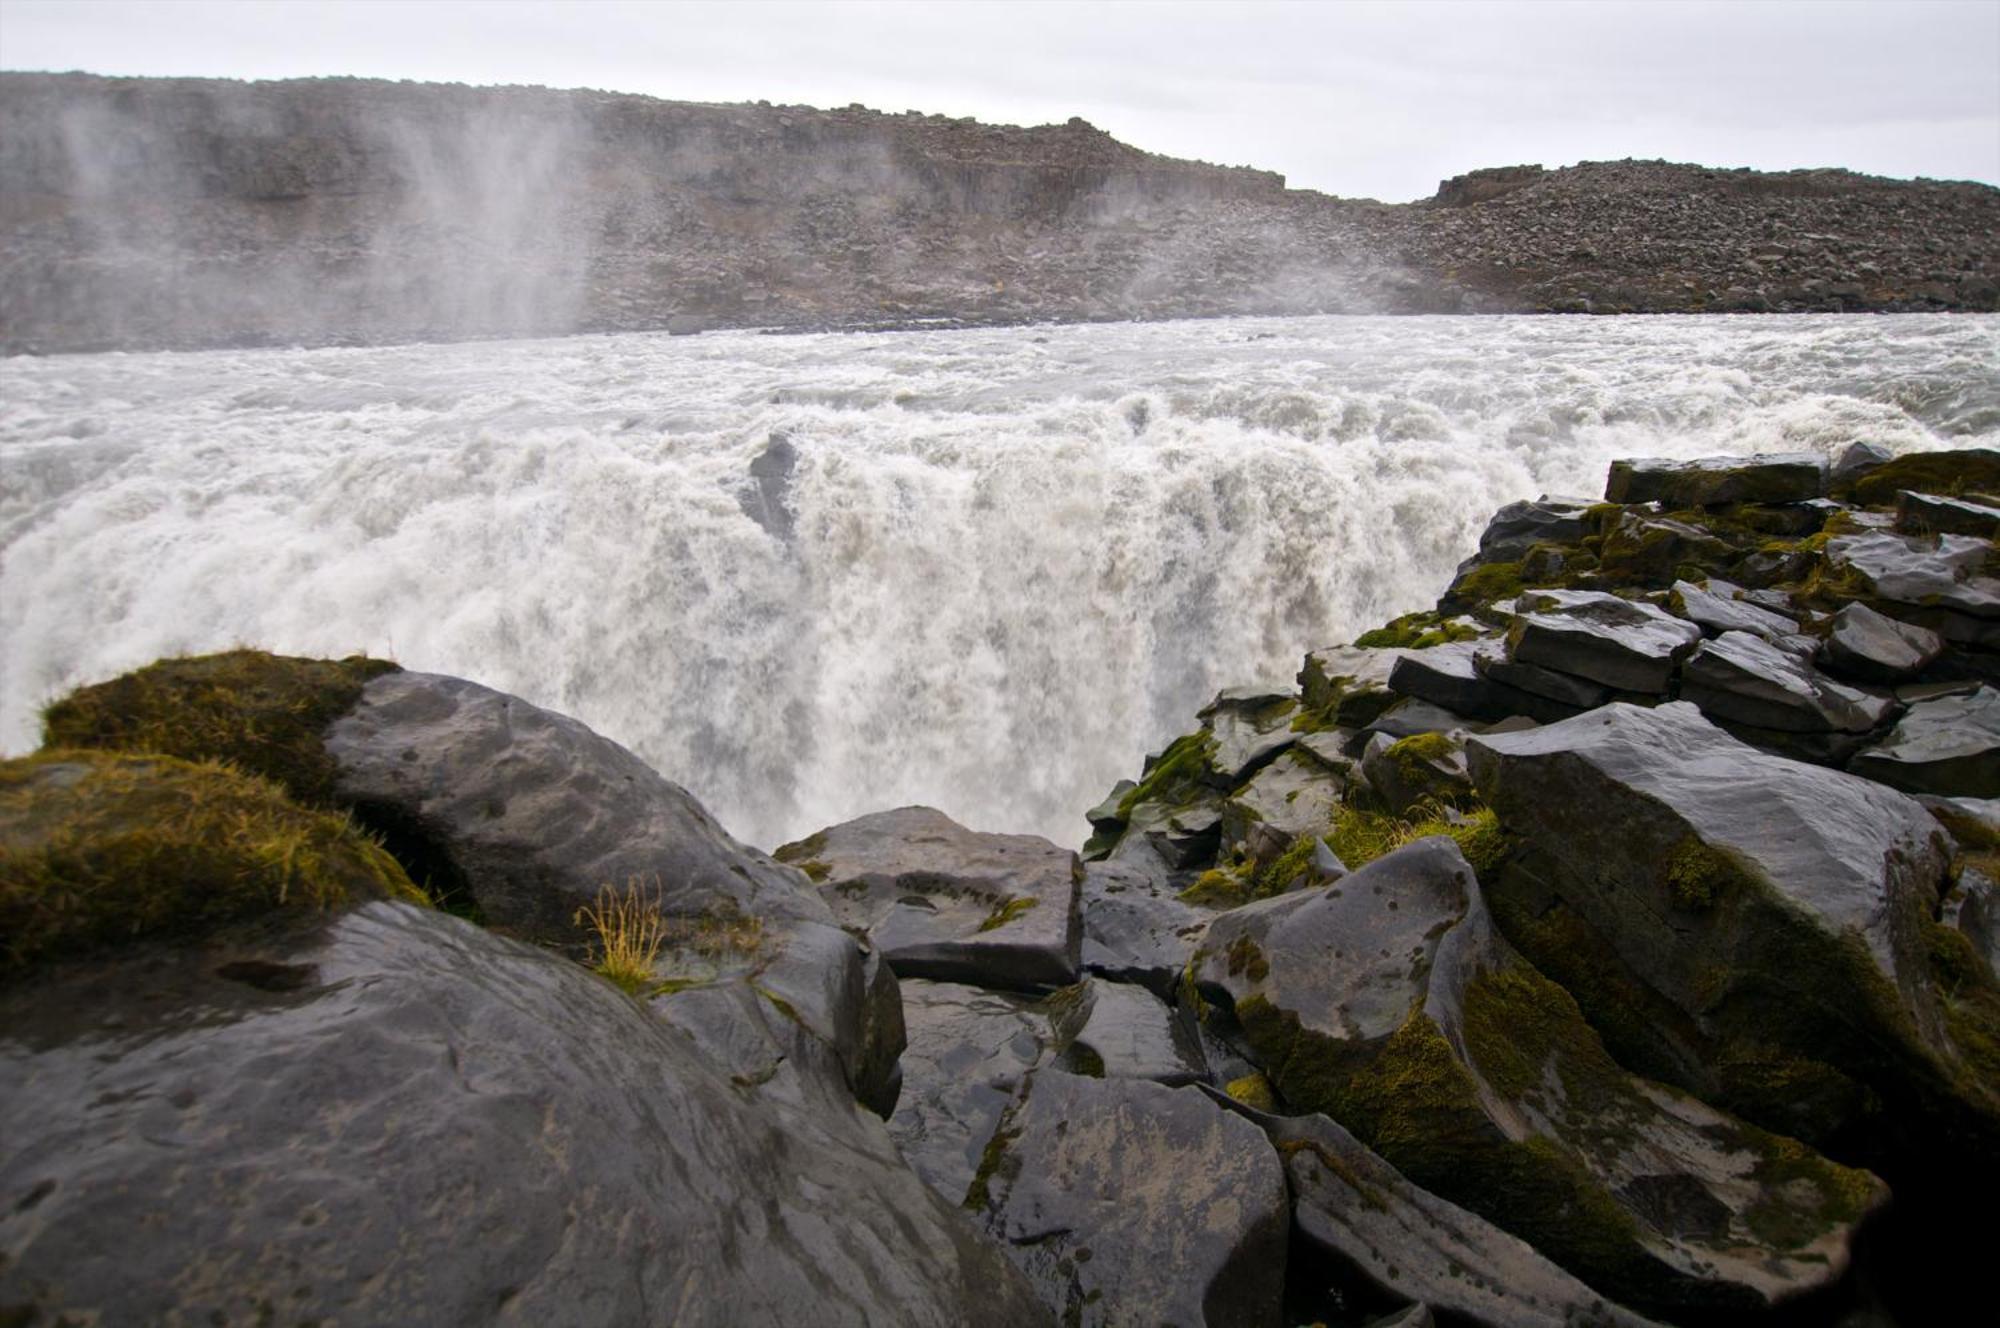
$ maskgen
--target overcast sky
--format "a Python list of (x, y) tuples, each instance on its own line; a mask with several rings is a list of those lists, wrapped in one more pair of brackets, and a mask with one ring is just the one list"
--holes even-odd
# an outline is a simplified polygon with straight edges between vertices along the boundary
[(1740, 0), (1736, 3), (1327, 3), (1313, 4), (641, 3), (618, 0), (0, 0), (0, 68), (265, 78), (342, 74), (457, 82), (588, 87), (688, 100), (870, 105), (1031, 124), (1081, 117), (1149, 151), (1282, 171), (1294, 186), (1399, 202), (1430, 194), (1441, 178), (1482, 166), (1638, 156), (1767, 169), (1836, 165), (1881, 174), (2000, 181), (2000, 0)]

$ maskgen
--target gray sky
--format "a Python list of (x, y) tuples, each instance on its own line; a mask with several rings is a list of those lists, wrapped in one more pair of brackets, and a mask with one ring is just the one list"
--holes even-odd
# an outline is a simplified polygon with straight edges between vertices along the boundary
[(1429, 194), (1441, 178), (1481, 166), (1635, 156), (1767, 169), (1836, 165), (1881, 174), (2000, 181), (2000, 0), (1739, 0), (1735, 3), (1472, 3), (1174, 4), (646, 3), (623, 0), (0, 0), (0, 68), (265, 78), (342, 74), (454, 82), (589, 87), (689, 100), (871, 105), (1032, 124), (1080, 116), (1149, 151), (1283, 171), (1294, 186), (1398, 202)]

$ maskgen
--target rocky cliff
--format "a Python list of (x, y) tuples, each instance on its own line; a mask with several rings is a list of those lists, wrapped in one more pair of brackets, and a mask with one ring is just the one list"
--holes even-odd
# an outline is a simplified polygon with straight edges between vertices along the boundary
[(1163, 158), (1119, 143), (1084, 122), (1020, 129), (904, 112), (676, 103), (609, 93), (319, 79), (264, 83), (0, 73), (0, 347), (8, 351), (413, 339), (686, 326), (861, 326), (949, 320), (1152, 318), (1266, 312), (1627, 310), (1994, 309), (2000, 288), (2000, 192), (1987, 186), (1877, 180), (1829, 170), (1770, 175), (1634, 162), (1479, 172), (1446, 183), (1433, 201), (1395, 207), (1286, 189), (1281, 175)]

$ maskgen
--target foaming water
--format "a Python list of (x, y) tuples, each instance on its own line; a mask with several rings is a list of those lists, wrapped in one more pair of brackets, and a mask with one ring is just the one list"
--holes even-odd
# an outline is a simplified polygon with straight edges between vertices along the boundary
[[(85, 356), (0, 363), (0, 749), (33, 747), (39, 706), (63, 691), (163, 656), (249, 644), (289, 653), (390, 655), (410, 667), (462, 674), (582, 718), (691, 788), (739, 835), (766, 846), (869, 810), (923, 801), (975, 827), (1082, 839), (1082, 812), (1224, 684), (1290, 681), (1303, 654), (1435, 599), (1497, 505), (1541, 493), (1595, 496), (1613, 457), (1836, 449), (1863, 437), (1903, 450), (2000, 443), (2000, 317), (1287, 319), (804, 337), (637, 335), (393, 348)], [(752, 520), (750, 465), (778, 432), (798, 451), (783, 522)]]

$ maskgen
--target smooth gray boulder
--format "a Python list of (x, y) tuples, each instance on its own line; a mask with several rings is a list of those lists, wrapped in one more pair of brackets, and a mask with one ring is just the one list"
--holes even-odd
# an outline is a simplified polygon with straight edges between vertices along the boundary
[[(791, 1087), (752, 1092), (710, 1064), (705, 1048), (605, 981), (568, 961), (425, 908), (379, 902), (330, 920), (246, 930), (199, 946), (135, 948), (0, 990), (0, 1138), (1, 1240), (0, 1303), (41, 1322), (234, 1322), (473, 1323), (503, 1318), (556, 1326), (648, 1321), (667, 1311), (683, 1325), (1047, 1323), (1025, 1282), (954, 1205), (937, 1198), (903, 1163), (883, 1125), (803, 1071)], [(798, 1055), (813, 1057), (818, 1040), (800, 1034)]]
[(1806, 661), (1748, 632), (1728, 631), (1701, 644), (1683, 665), (1680, 696), (1712, 717), (1777, 731), (1866, 733), (1887, 722), (1897, 707), (1891, 698), (1842, 684), (1817, 672)]
[(1130, 860), (1085, 863), (1085, 878), (1080, 888), (1083, 939), (1081, 953), (1084, 970), (1117, 982), (1138, 983), (1164, 998), (1170, 998), (1212, 912), (1181, 900), (1163, 868)]
[(1714, 457), (1683, 461), (1642, 457), (1611, 462), (1605, 493), (1607, 501), (1628, 504), (1657, 502), (1670, 509), (1741, 503), (1768, 504), (1802, 502), (1825, 495), (1828, 479), (1828, 461), (1821, 454), (1800, 452), (1759, 454), (1743, 457)]
[(2000, 532), (2000, 509), (1989, 501), (1906, 491), (1897, 495), (1897, 530), (1909, 534), (1956, 534), (1990, 539)]
[(1076, 981), (1080, 971), (1081, 930), (1078, 914), (1078, 886), (1084, 872), (1075, 854), (1037, 836), (974, 833), (930, 807), (908, 807), (866, 816), (823, 830), (778, 852), (813, 878), (840, 925), (864, 933), (898, 975), (1021, 989), (1052, 988)]
[(1836, 577), (1845, 577), (1858, 597), (1873, 596), (1879, 608), (1883, 603), (1897, 606), (1895, 616), (1938, 632), (1949, 640), (1991, 647), (2000, 642), (2000, 580), (1985, 574), (1992, 547), (1988, 540), (1962, 535), (1914, 537), (1880, 531), (1837, 537), (1827, 543), (1824, 553), (1828, 568)]
[(1420, 700), (1473, 720), (1493, 721), (1521, 713), (1537, 718), (1561, 718), (1570, 713), (1566, 708), (1549, 704), (1543, 697), (1517, 690), (1476, 667), (1476, 656), (1494, 650), (1491, 642), (1465, 641), (1406, 652), (1393, 666), (1388, 685), (1399, 694)]
[(1248, 777), (1294, 742), (1291, 722), (1298, 708), (1298, 697), (1289, 691), (1278, 692), (1265, 688), (1227, 688), (1199, 713), (1215, 742), (1208, 763), (1223, 783), (1232, 785)]
[(840, 1053), (858, 1097), (880, 1111), (893, 1101), (896, 1040), (894, 978), (878, 971), (868, 949), (844, 933), (805, 875), (731, 838), (691, 794), (579, 722), (461, 678), (397, 671), (371, 679), (355, 706), (326, 730), (324, 748), (338, 768), (336, 791), (368, 825), (388, 831), (392, 847), (414, 870), (458, 883), (490, 928), (584, 954), (596, 941), (579, 910), (596, 905), (605, 888), (628, 893), (669, 920), (669, 942), (656, 969), (661, 981), (713, 980), (732, 975), (784, 988), (803, 1019)]
[(1059, 1067), (1088, 1077), (1144, 1079), (1172, 1086), (1201, 1082), (1208, 1076), (1199, 1042), (1159, 997), (1140, 986), (1090, 978), (1048, 999)]
[(1289, 1223), (1286, 1181), (1276, 1153), (1257, 1126), (1217, 1105), (1195, 1087), (1170, 1088), (1141, 1080), (1085, 1078), (1050, 1069), (1036, 1075), (1028, 1096), (995, 1137), (983, 1193), (976, 1188), (971, 1205), (1064, 1324), (1120, 1326), (1205, 1325), (1209, 1328), (1277, 1328), (1280, 1322)]
[(1533, 732), (1471, 738), (1467, 744), (1474, 783), (1519, 845), (1493, 886), (1495, 905), (1534, 960), (1575, 992), (1626, 1062), (1800, 1138), (1822, 1138), (1863, 1108), (1865, 1092), (1962, 1100), (1982, 1114), (1995, 1088), (1963, 1081), (1928, 967), (1925, 933), (1947, 862), (1945, 836), (1921, 805), (1876, 783), (1757, 751), (1718, 729), (1686, 702), (1649, 709), (1617, 704)]
[(1982, 685), (1970, 695), (1945, 696), (1911, 705), (1885, 740), (1857, 754), (1847, 766), (1852, 773), (1907, 792), (1984, 799), (2000, 797), (2000, 691)]
[(1519, 602), (1520, 612), (1507, 634), (1507, 658), (1583, 678), (1617, 690), (1658, 695), (1666, 693), (1676, 665), (1702, 641), (1702, 629), (1654, 606), (1603, 592), (1554, 590), (1525, 593)]
[(902, 983), (908, 1043), (903, 1059), (904, 1090), (888, 1126), (889, 1132), (918, 1176), (954, 1207), (962, 1203), (979, 1169), (981, 1158), (1003, 1115), (1018, 1101), (1031, 1074), (1051, 1060), (1052, 1038), (1047, 1010), (1035, 999), (959, 984), (912, 978)]
[(1323, 833), (1331, 823), (1332, 814), (1360, 773), (1356, 762), (1342, 756), (1332, 765), (1302, 745), (1284, 753), (1232, 794), (1223, 807), (1223, 843), (1228, 846), (1242, 845), (1253, 859), (1264, 864), (1281, 855), (1299, 835)]
[(1574, 544), (1586, 534), (1584, 514), (1594, 504), (1591, 500), (1544, 497), (1511, 503), (1497, 510), (1480, 537), (1478, 562), (1518, 562), (1536, 543)]
[(1812, 1292), (1839, 1279), (1857, 1223), (1887, 1197), (1885, 1186), (1706, 1107), (1691, 1097), (1629, 1075), (1609, 1057), (1567, 993), (1531, 968), (1493, 926), (1473, 871), (1452, 841), (1438, 835), (1396, 850), (1328, 887), (1248, 905), (1217, 916), (1195, 962), (1198, 986), (1239, 1033), (1288, 1104), (1336, 1118), (1413, 1181), (1511, 1231), (1607, 1295), (1650, 1312), (1752, 1310)]
[(419, 845), (424, 859), (463, 881), (488, 925), (533, 939), (560, 942), (577, 940), (576, 910), (595, 901), (601, 889), (636, 883), (665, 913), (833, 921), (827, 909), (800, 873), (734, 840), (689, 792), (653, 771), (630, 752), (579, 722), (463, 679), (401, 670), (369, 681), (356, 705), (325, 732), (325, 750), (338, 767), (337, 794), (365, 820)]
[(1946, 646), (1942, 637), (1921, 627), (1890, 618), (1856, 601), (1845, 605), (1835, 613), (1820, 657), (1829, 671), (1864, 682), (1892, 684), (1913, 678), (1941, 654)]
[(1670, 603), (1675, 611), (1713, 636), (1729, 631), (1743, 631), (1772, 642), (1797, 633), (1800, 625), (1796, 616), (1779, 612), (1739, 597), (1742, 589), (1713, 578), (1704, 587), (1685, 581), (1676, 581), (1672, 587)]
[(1652, 1322), (1612, 1304), (1523, 1241), (1470, 1212), (1415, 1185), (1336, 1122), (1321, 1114), (1287, 1117), (1261, 1112), (1218, 1094), (1210, 1095), (1262, 1127), (1280, 1152), (1292, 1190), (1295, 1227), (1308, 1242), (1336, 1256), (1378, 1298), (1413, 1301), (1450, 1313), (1458, 1321), (1495, 1328), (1641, 1328)]

